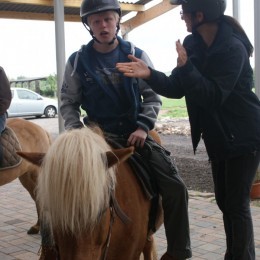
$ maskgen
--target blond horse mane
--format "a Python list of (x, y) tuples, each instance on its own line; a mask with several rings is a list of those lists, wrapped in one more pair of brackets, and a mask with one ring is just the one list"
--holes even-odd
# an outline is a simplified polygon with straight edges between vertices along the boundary
[(58, 229), (65, 233), (69, 233), (73, 235), (79, 235), (84, 230), (88, 229), (91, 231), (95, 226), (103, 210), (108, 207), (110, 192), (115, 186), (115, 167), (107, 168), (105, 153), (111, 150), (103, 137), (88, 128), (82, 128), (68, 131), (60, 135), (54, 142), (48, 151), (44, 159), (38, 181), (38, 198), (42, 211), (42, 219), (53, 229)]

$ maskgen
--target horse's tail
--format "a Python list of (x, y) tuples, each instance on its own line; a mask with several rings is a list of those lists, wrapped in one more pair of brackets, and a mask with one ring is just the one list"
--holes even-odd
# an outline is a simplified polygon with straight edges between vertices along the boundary
[(60, 135), (53, 143), (49, 149), (44, 159), (41, 170), (38, 183), (38, 197), (41, 207), (43, 220), (48, 215), (49, 223), (52, 227), (71, 234), (79, 234), (82, 229), (93, 229), (96, 223), (99, 219), (100, 213), (108, 206), (110, 191), (115, 185), (115, 168), (108, 169), (106, 160), (105, 151), (111, 150), (102, 136), (96, 134), (88, 128), (83, 128), (66, 132)]

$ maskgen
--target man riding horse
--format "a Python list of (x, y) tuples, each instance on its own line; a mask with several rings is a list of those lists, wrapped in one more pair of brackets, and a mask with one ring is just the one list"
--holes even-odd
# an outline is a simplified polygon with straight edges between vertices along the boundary
[[(60, 96), (61, 100), (60, 112), (65, 122), (65, 129), (68, 130), (96, 124), (105, 132), (107, 140), (114, 140), (124, 146), (135, 146), (137, 152), (150, 167), (151, 178), (155, 181), (162, 199), (164, 214), (164, 220), (167, 242), (167, 251), (161, 259), (185, 259), (191, 257), (188, 211), (188, 192), (168, 151), (154, 141), (148, 132), (153, 129), (161, 106), (161, 101), (158, 95), (142, 80), (127, 78), (115, 68), (116, 63), (129, 61), (127, 55), (132, 54), (144, 61), (152, 68), (152, 64), (147, 54), (132, 43), (124, 40), (117, 35), (120, 28), (121, 9), (117, 0), (84, 0), (81, 5), (80, 14), (82, 22), (93, 38), (87, 45), (83, 45), (80, 50), (73, 53), (69, 58), (66, 65), (63, 84)], [(85, 110), (87, 115), (84, 119), (84, 125), (80, 119), (80, 107)]]

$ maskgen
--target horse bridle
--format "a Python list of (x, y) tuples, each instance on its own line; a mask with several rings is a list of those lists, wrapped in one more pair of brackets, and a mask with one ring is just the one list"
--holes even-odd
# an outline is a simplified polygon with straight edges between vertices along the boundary
[[(110, 216), (110, 221), (108, 233), (105, 244), (104, 249), (103, 255), (101, 259), (104, 260), (108, 259), (107, 258), (108, 250), (110, 245), (112, 230), (113, 224), (115, 220), (115, 215), (117, 215), (120, 220), (125, 224), (129, 223), (131, 221), (130, 219), (123, 211), (120, 207), (115, 197), (115, 192), (113, 189), (110, 193), (110, 200), (109, 204)], [(56, 259), (59, 260), (60, 258), (58, 250), (55, 247), (54, 249), (56, 252)], [(42, 250), (42, 246), (41, 246), (38, 253)]]

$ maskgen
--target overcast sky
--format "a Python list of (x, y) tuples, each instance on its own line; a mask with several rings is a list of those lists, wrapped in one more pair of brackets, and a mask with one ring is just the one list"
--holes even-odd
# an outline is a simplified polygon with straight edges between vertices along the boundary
[[(0, 19), (0, 30), (1, 34), (0, 43), (0, 66), (4, 67), (9, 79), (15, 79), (20, 76), (29, 77), (36, 77), (47, 76), (56, 74), (56, 67), (55, 26), (54, 22), (40, 21), (34, 21), (10, 19)], [(176, 58), (175, 43), (177, 39), (183, 40), (187, 34), (185, 24), (180, 18), (180, 8), (178, 7), (155, 19), (133, 30), (128, 36), (128, 40), (133, 42), (134, 44), (147, 52), (153, 62), (156, 69), (166, 72), (170, 71), (176, 66)], [(82, 44), (86, 44), (91, 39), (89, 34), (81, 23), (71, 23), (65, 22), (65, 40), (66, 60), (71, 53), (79, 49)], [(253, 0), (245, 1), (241, 0), (241, 23), (253, 44), (254, 44), (254, 33)], [(232, 0), (227, 0), (228, 6), (225, 14), (232, 15)], [(254, 60), (252, 59), (251, 65), (254, 66)]]

